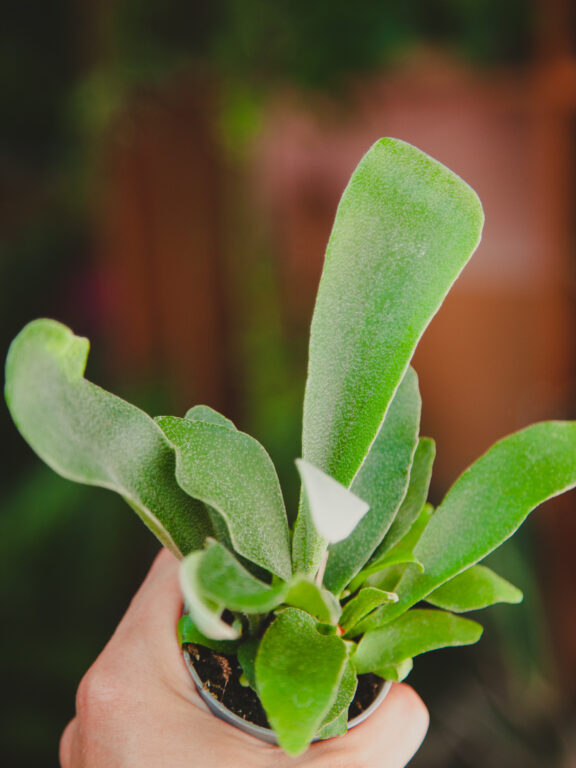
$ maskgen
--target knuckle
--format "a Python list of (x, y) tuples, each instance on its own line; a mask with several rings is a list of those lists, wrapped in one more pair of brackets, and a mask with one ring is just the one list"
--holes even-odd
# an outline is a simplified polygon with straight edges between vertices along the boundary
[(68, 723), (61, 737), (59, 747), (59, 761), (62, 768), (69, 768), (71, 764), (73, 733), (76, 727), (76, 722), (73, 720)]
[(109, 711), (111, 707), (115, 707), (123, 700), (124, 686), (118, 675), (96, 663), (86, 673), (79, 684), (76, 696), (76, 712), (85, 717), (91, 713), (101, 713)]

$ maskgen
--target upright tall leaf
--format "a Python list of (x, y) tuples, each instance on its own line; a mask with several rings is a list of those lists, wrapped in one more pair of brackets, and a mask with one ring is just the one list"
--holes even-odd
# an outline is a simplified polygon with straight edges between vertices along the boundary
[(473, 190), (447, 168), (412, 146), (394, 139), (383, 139), (374, 144), (357, 167), (340, 202), (328, 246), (311, 329), (309, 364), (304, 406), (303, 457), (344, 484), (350, 486), (379, 431), (385, 415), (422, 334), (479, 242), (483, 221), (482, 207)]
[(433, 515), (413, 553), (425, 567), (422, 574), (413, 568), (407, 569), (396, 589), (400, 599), (397, 603), (383, 609), (383, 621), (389, 621), (431, 593), (438, 587), (484, 558), (513, 534), (533, 509), (546, 500), (576, 486), (576, 422), (543, 422), (529, 427), (505, 438), (491, 448), (459, 477)]
[(350, 585), (351, 591), (355, 589), (371, 576), (395, 566), (410, 565), (416, 565), (421, 572), (425, 569), (414, 553), (417, 544), (420, 539), (434, 512), (432, 505), (425, 504), (416, 520), (409, 531), (395, 546), (374, 557), (359, 573)]
[(481, 204), (473, 190), (454, 173), (414, 147), (395, 139), (381, 139), (368, 151), (356, 169), (341, 199), (328, 247), (311, 328), (309, 368), (304, 411), (303, 457), (346, 485), (351, 483), (377, 434), (393, 396), (407, 368), (417, 342), (479, 242), (483, 219)]
[(188, 493), (216, 510), (225, 520), (234, 549), (242, 556), (286, 580), (290, 578), (291, 570), (289, 535), (284, 503), (275, 469), (266, 451), (255, 439), (244, 433), (228, 427), (186, 418), (162, 417), (157, 420), (170, 442), (176, 449), (176, 477), (181, 487)]
[(53, 320), (41, 319), (28, 324), (12, 342), (6, 364), (6, 399), (13, 418), (21, 433), (40, 457), (54, 470), (68, 479), (113, 490), (121, 494), (163, 544), (178, 555), (202, 548), (206, 536), (213, 534), (210, 519), (202, 504), (188, 496), (178, 485), (175, 478), (175, 455), (163, 432), (149, 416), (134, 406), (100, 388), (83, 378), (89, 349), (89, 340), (74, 335), (69, 328)]
[(331, 546), (324, 581), (325, 586), (336, 594), (340, 593), (365, 564), (379, 545), (392, 523), (406, 493), (414, 454), (418, 441), (421, 405), (417, 374), (409, 367), (392, 402), (383, 424), (365, 460), (352, 484), (351, 490), (368, 503), (370, 509), (347, 538)]
[(408, 532), (417, 519), (427, 500), (436, 450), (434, 440), (422, 436), (419, 440), (410, 471), (409, 485), (404, 499), (392, 524), (383, 541), (374, 554), (374, 557), (378, 557), (398, 543)]

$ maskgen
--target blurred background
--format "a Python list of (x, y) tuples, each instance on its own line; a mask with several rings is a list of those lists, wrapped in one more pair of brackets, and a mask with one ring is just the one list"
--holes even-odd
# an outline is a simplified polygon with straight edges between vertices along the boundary
[[(424, 401), (424, 431), (439, 443), (432, 500), (437, 502), (459, 473), (496, 439), (537, 419), (575, 417), (574, 340), (576, 41), (572, 3), (562, 0), (331, 0), (77, 0), (4, 0), (0, 36), (0, 127), (1, 349), (28, 321), (39, 316), (56, 317), (93, 341), (87, 377), (153, 413), (180, 413), (200, 401), (221, 410), (264, 443), (277, 463), (290, 508), (294, 510), (308, 327), (324, 251), (339, 195), (358, 160), (375, 139), (388, 134), (414, 143), (454, 169), (478, 190), (488, 216), (483, 244), (424, 338), (416, 357)], [(75, 686), (111, 633), (158, 547), (130, 510), (108, 492), (68, 484), (47, 470), (18, 436), (5, 408), (0, 413), (4, 471), (1, 485), (0, 590), (2, 672), (0, 762), (10, 766), (56, 766), (59, 734), (73, 712)], [(478, 647), (432, 653), (418, 660), (410, 680), (431, 708), (431, 733), (412, 765), (418, 768), (572, 768), (576, 765), (576, 519), (573, 495), (540, 509), (515, 539), (493, 557), (493, 566), (526, 592), (522, 606), (489, 609), (478, 616), (487, 629)]]

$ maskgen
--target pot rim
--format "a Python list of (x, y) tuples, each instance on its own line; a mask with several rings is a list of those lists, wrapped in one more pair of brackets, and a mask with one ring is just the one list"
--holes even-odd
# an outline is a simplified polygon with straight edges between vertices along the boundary
[[(224, 705), (204, 687), (203, 682), (197, 672), (190, 654), (186, 648), (182, 648), (185, 664), (195, 684), (197, 691), (212, 713), (221, 719), (245, 732), (271, 744), (278, 744), (275, 732), (271, 729), (256, 724), (242, 718)], [(381, 687), (374, 701), (362, 712), (347, 723), (348, 730), (360, 724), (365, 720), (377, 709), (387, 696), (393, 683), (383, 679)], [(312, 741), (319, 741), (318, 738)]]

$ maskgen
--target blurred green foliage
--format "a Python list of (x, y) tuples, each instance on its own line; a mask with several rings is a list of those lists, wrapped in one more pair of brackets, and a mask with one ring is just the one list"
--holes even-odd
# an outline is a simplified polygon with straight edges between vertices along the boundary
[(274, 85), (282, 81), (313, 88), (333, 87), (357, 73), (373, 71), (403, 55), (411, 46), (425, 42), (448, 46), (480, 63), (510, 63), (526, 59), (530, 48), (531, 9), (520, 0), (410, 0), (399, 2), (392, 0), (333, 0), (329, 3), (306, 0), (215, 0), (183, 4), (173, 0), (129, 0), (118, 4), (116, 22), (118, 48), (137, 70), (146, 73), (155, 62), (161, 70), (169, 62), (177, 64), (187, 59), (211, 61), (221, 74), (232, 76), (240, 81)]

